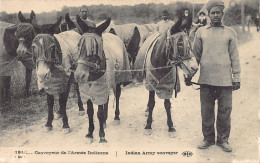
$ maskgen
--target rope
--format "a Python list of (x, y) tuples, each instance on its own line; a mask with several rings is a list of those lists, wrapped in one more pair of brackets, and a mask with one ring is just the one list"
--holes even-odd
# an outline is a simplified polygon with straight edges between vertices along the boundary
[[(169, 66), (164, 66), (155, 68), (147, 69), (146, 68), (142, 69), (128, 70), (108, 70), (110, 71), (106, 70), (92, 70), (90, 71), (101, 72), (138, 72), (148, 70), (153, 70), (164, 69), (173, 67), (180, 63), (181, 62), (174, 62), (176, 63), (171, 63), (171, 65)], [(74, 70), (70, 70), (73, 72), (74, 72)]]

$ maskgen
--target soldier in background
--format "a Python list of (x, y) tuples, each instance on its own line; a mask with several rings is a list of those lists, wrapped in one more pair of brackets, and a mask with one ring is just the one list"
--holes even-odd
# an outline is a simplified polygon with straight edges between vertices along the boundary
[(89, 20), (88, 17), (89, 11), (87, 7), (87, 5), (86, 7), (85, 5), (81, 7), (80, 10), (79, 15), (82, 20), (89, 26), (97, 27), (96, 26), (94, 22)]
[(173, 21), (169, 20), (169, 12), (166, 10), (165, 9), (162, 13), (162, 19), (164, 20), (162, 20), (156, 24), (155, 32), (156, 31), (160, 32), (158, 33), (163, 33), (165, 32), (175, 24)]
[(251, 15), (247, 15), (246, 18), (246, 23), (248, 30), (249, 33), (250, 31), (251, 19)]
[[(79, 13), (79, 17), (89, 26), (96, 27), (96, 24), (92, 21), (88, 19), (89, 9), (88, 11), (87, 5), (86, 7), (85, 5), (81, 7)], [(83, 34), (83, 32), (79, 25), (78, 24), (76, 20), (74, 21), (73, 22), (76, 27), (75, 31), (81, 34)]]
[(196, 24), (200, 26), (204, 26), (207, 25), (207, 19), (205, 15), (206, 15), (203, 11), (199, 13), (199, 17), (197, 21), (196, 20)]
[(190, 12), (189, 9), (184, 9), (184, 10), (181, 16), (183, 21), (185, 18), (188, 22), (186, 26), (184, 27), (183, 31), (189, 35), (191, 27), (192, 27), (192, 17)]

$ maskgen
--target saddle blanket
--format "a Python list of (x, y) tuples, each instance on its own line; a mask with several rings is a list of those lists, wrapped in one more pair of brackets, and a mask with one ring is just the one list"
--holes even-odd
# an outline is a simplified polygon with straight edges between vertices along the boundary
[(110, 92), (110, 88), (111, 88), (115, 91), (116, 84), (120, 84), (119, 83), (131, 81), (132, 77), (131, 72), (129, 71), (119, 72), (116, 70), (130, 70), (130, 67), (128, 55), (125, 48), (124, 44), (120, 38), (110, 33), (106, 33), (102, 35), (103, 41), (103, 47), (106, 59), (106, 71), (104, 75), (102, 77), (95, 81), (88, 82), (83, 84), (79, 84), (81, 93), (85, 98), (90, 99), (94, 104), (98, 105), (102, 105), (106, 103)]
[(17, 54), (13, 54), (12, 56), (8, 54), (7, 53), (5, 49), (4, 42), (3, 43), (4, 35), (5, 31), (7, 27), (13, 26), (13, 24), (8, 23), (0, 21), (0, 76), (10, 76), (14, 74), (14, 70), (18, 63), (18, 59), (16, 55)]
[(81, 37), (81, 35), (74, 31), (66, 31), (58, 34), (54, 34), (54, 36), (58, 41), (59, 42), (62, 53), (62, 64), (66, 71), (69, 73), (69, 70), (72, 66), (75, 61), (76, 63), (78, 48), (78, 43)]
[[(145, 86), (148, 91), (155, 91), (157, 95), (160, 99), (170, 99), (172, 96), (174, 88), (175, 90), (175, 97), (179, 91), (180, 93), (180, 83), (179, 78), (178, 71), (177, 67), (172, 67), (169, 73), (162, 77), (161, 76), (156, 70), (151, 70), (155, 68), (152, 64), (151, 61), (151, 57), (153, 49), (158, 39), (161, 36), (157, 31), (150, 36), (146, 40), (138, 53), (137, 59), (136, 60), (135, 69), (139, 69), (142, 68), (146, 69), (145, 71)], [(141, 74), (141, 78), (139, 73), (136, 75), (139, 80), (143, 78), (144, 74)]]
[[(37, 75), (38, 81), (38, 89), (41, 90), (43, 87), (47, 93), (54, 95), (58, 95), (64, 92), (67, 86), (68, 80), (73, 81), (74, 77), (71, 73), (70, 69), (72, 68), (74, 62), (76, 62), (77, 49), (77, 45), (81, 37), (81, 35), (74, 31), (67, 31), (57, 34), (53, 36), (58, 40), (62, 54), (62, 64), (60, 65), (55, 65), (55, 71), (52, 71), (51, 76), (50, 78), (46, 79), (40, 79)], [(44, 80), (44, 82), (39, 82), (39, 81)]]

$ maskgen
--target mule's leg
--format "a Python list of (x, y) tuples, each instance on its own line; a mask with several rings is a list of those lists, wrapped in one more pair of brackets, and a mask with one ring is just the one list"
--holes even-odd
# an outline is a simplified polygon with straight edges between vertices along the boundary
[(116, 87), (116, 94), (115, 92), (116, 100), (116, 105), (115, 116), (114, 120), (120, 120), (119, 116), (120, 112), (119, 109), (119, 99), (121, 95), (121, 86), (120, 88), (121, 84), (117, 84)]
[(173, 122), (172, 121), (170, 107), (171, 109), (171, 103), (169, 99), (165, 99), (164, 104), (166, 110), (167, 116), (167, 124), (169, 128), (169, 130), (167, 131), (171, 132), (175, 132), (176, 131), (173, 126)]
[(91, 100), (88, 100), (87, 103), (87, 112), (89, 120), (89, 125), (88, 134), (85, 136), (88, 138), (93, 138), (94, 124), (93, 117), (94, 113), (93, 104)]
[(70, 132), (70, 128), (68, 122), (68, 118), (66, 112), (66, 106), (68, 98), (68, 97), (70, 90), (71, 83), (69, 82), (67, 85), (66, 91), (59, 95), (59, 102), (61, 114), (62, 116), (63, 125), (62, 129), (63, 128), (65, 133), (69, 133)]
[(80, 116), (84, 115), (85, 111), (85, 110), (83, 106), (83, 102), (82, 102), (79, 90), (79, 86), (78, 83), (74, 83), (76, 84), (74, 85), (76, 89), (75, 88), (77, 95), (78, 100), (79, 114)]
[(98, 110), (97, 114), (99, 121), (100, 129), (99, 131), (100, 143), (104, 143), (107, 142), (105, 138), (104, 125), (103, 127), (104, 119), (104, 105), (98, 105)]
[(47, 98), (48, 112), (48, 119), (46, 125), (44, 126), (48, 128), (47, 129), (48, 131), (52, 130), (52, 122), (54, 117), (53, 112), (54, 98), (54, 96), (49, 94), (47, 94)]
[(149, 99), (148, 103), (149, 113), (147, 120), (147, 124), (145, 128), (146, 129), (151, 129), (152, 121), (153, 121), (152, 119), (152, 115), (155, 104), (155, 91), (149, 91)]
[(0, 107), (4, 105), (4, 94), (3, 83), (3, 79), (1, 75), (0, 78)]
[(27, 69), (26, 67), (26, 74), (25, 78), (26, 82), (25, 91), (25, 97), (29, 97), (30, 95), (30, 90), (29, 92), (31, 80), (32, 74), (33, 69)]
[(104, 118), (104, 129), (106, 126), (106, 122), (108, 115), (108, 105), (109, 101), (109, 97), (108, 95), (108, 100), (107, 101), (104, 105), (104, 116), (103, 114)]
[(4, 103), (10, 103), (11, 101), (10, 89), (11, 85), (11, 76), (2, 76), (3, 86), (3, 91), (4, 101), (3, 99)]
[(85, 110), (83, 106), (83, 102), (82, 102), (79, 90), (79, 86), (77, 82), (75, 85), (76, 89), (76, 91), (78, 98), (78, 103), (79, 111), (84, 111)]

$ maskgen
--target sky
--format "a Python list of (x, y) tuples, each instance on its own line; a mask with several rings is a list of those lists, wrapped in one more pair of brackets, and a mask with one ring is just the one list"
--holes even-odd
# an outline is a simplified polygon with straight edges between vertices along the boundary
[(32, 11), (30, 10), (34, 10), (36, 14), (37, 13), (45, 12), (49, 12), (54, 10), (59, 11), (61, 10), (63, 6), (72, 7), (77, 7), (83, 5), (88, 5), (86, 6), (93, 5), (98, 5), (100, 4), (117, 6), (124, 5), (134, 5), (143, 3), (145, 4), (152, 3), (156, 3), (156, 4), (160, 3), (167, 4), (178, 1), (184, 1), (198, 3), (205, 3), (209, 0), (0, 0), (0, 12), (4, 11), (8, 13), (16, 13), (20, 11), (24, 12), (22, 13), (28, 13)]

